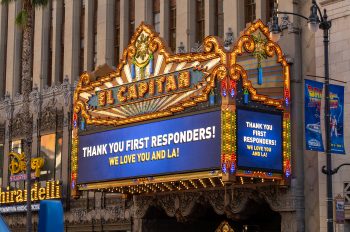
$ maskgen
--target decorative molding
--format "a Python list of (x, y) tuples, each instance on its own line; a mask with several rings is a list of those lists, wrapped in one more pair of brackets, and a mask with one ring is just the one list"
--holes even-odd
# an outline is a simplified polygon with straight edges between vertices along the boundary
[(345, 0), (324, 0), (319, 2), (322, 7), (326, 7), (325, 6), (333, 4), (344, 1)]
[(203, 51), (203, 45), (198, 42), (195, 42), (193, 47), (191, 48), (191, 52), (194, 53), (202, 53)]
[(30, 98), (31, 104), (33, 108), (35, 113), (41, 112), (40, 111), (40, 107), (42, 103), (41, 97), (39, 91), (38, 92), (38, 87), (35, 85), (33, 88), (33, 90), (30, 94)]
[[(11, 134), (11, 138), (18, 138), (23, 137), (23, 125), (26, 123), (32, 123), (33, 121), (33, 116), (31, 115), (27, 115), (23, 113), (18, 113), (8, 122), (10, 122)], [(32, 130), (33, 128), (31, 125), (30, 129)], [(30, 133), (32, 133), (31, 131)]]
[(286, 189), (282, 189), (277, 186), (267, 186), (269, 187), (260, 188), (259, 191), (260, 194), (266, 201), (270, 206), (272, 210), (280, 212), (293, 211), (295, 211), (297, 203), (297, 201), (296, 197), (291, 194), (291, 192)]
[(226, 50), (230, 50), (234, 42), (234, 37), (233, 33), (234, 34), (231, 27), (229, 27), (227, 32), (225, 33), (226, 35), (224, 42), (224, 47)]
[(11, 119), (13, 112), (14, 108), (13, 107), (13, 103), (10, 97), (10, 94), (7, 92), (4, 99), (5, 110), (6, 114), (6, 118), (7, 120)]
[(182, 192), (163, 194), (157, 194), (152, 196), (144, 195), (134, 195), (133, 202), (134, 218), (144, 218), (148, 209), (153, 206), (162, 208), (169, 217), (176, 217), (178, 221), (186, 221), (188, 217), (190, 217), (196, 205), (201, 204), (209, 204), (217, 214), (221, 215), (225, 214), (230, 218), (235, 218), (235, 216), (244, 210), (249, 200), (257, 202), (266, 201), (274, 211), (281, 212), (291, 212), (295, 211), (295, 200), (288, 191), (278, 190), (278, 187), (274, 188), (272, 187), (255, 190), (248, 188), (219, 189), (202, 191)]

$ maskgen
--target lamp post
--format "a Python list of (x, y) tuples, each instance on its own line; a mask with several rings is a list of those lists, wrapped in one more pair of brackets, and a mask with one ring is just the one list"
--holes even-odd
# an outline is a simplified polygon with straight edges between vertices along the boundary
[(323, 171), (327, 176), (327, 232), (333, 232), (333, 204), (332, 181), (332, 176), (334, 173), (332, 169), (331, 149), (330, 112), (330, 107), (329, 99), (330, 101), (329, 80), (329, 54), (328, 50), (329, 46), (329, 33), (331, 26), (331, 22), (328, 18), (326, 10), (325, 8), (323, 14), (322, 13), (320, 7), (317, 5), (316, 0), (312, 0), (312, 4), (310, 8), (310, 16), (308, 17), (295, 13), (287, 12), (279, 12), (275, 11), (273, 16), (272, 21), (270, 36), (272, 40), (277, 41), (279, 40), (281, 32), (282, 31), (278, 23), (278, 14), (289, 14), (297, 16), (307, 20), (310, 31), (315, 32), (320, 28), (323, 32), (324, 55), (324, 59), (325, 97), (325, 122), (326, 144), (326, 166)]

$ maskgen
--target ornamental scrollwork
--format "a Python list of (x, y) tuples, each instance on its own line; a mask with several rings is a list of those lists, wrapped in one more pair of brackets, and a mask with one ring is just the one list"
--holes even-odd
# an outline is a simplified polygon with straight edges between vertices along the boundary
[(260, 196), (267, 202), (270, 206), (272, 210), (281, 212), (282, 211), (295, 211), (296, 207), (296, 200), (295, 196), (292, 195), (291, 192), (285, 189), (282, 189), (277, 186), (270, 186), (268, 187), (260, 188), (259, 191)]

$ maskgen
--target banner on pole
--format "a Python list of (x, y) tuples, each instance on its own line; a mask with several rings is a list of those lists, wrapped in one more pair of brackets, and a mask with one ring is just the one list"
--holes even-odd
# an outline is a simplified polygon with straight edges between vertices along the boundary
[(323, 83), (315, 81), (309, 80), (305, 80), (305, 126), (306, 150), (319, 151), (323, 152), (324, 150), (322, 138), (322, 134), (320, 120), (320, 114), (322, 94), (323, 87)]
[(345, 154), (344, 141), (344, 87), (342, 86), (335, 85), (331, 85), (329, 86), (330, 94), (330, 115), (331, 137), (331, 152), (334, 153), (341, 154)]

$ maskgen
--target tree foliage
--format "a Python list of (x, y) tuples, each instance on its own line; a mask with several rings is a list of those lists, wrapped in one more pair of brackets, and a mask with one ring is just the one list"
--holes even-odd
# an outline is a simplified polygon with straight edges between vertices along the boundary
[[(27, 22), (28, 16), (28, 15), (33, 12), (28, 12), (29, 10), (25, 7), (17, 14), (16, 19), (16, 24), (21, 26), (24, 27), (25, 27)], [(33, 7), (40, 7), (45, 6), (48, 4), (49, 0), (24, 0), (24, 2), (23, 6), (33, 6), (29, 8), (31, 9)], [(3, 4), (7, 4), (7, 5), (11, 2), (17, 0), (0, 0), (0, 3)]]

